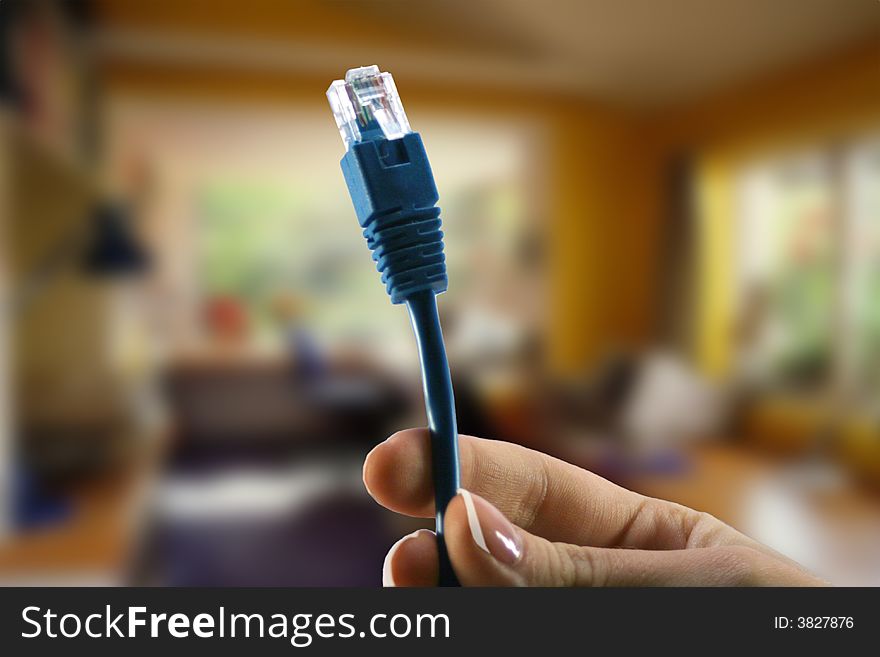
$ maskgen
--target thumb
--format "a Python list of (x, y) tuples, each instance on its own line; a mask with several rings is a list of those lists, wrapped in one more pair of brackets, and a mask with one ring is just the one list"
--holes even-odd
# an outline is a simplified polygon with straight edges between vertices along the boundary
[(447, 507), (445, 526), (446, 541), (451, 561), (461, 583), (466, 586), (725, 586), (757, 584), (779, 586), (805, 584), (803, 572), (752, 548), (737, 545), (675, 550), (645, 550), (585, 547), (551, 542), (516, 527), (497, 509), (483, 498), (462, 489)]

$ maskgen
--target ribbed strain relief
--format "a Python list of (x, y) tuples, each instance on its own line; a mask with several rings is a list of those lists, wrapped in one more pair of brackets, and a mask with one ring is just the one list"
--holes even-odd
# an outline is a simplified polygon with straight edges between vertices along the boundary
[(430, 290), (436, 293), (444, 292), (448, 286), (439, 207), (395, 212), (374, 218), (363, 232), (393, 304), (406, 302), (407, 297), (417, 292)]

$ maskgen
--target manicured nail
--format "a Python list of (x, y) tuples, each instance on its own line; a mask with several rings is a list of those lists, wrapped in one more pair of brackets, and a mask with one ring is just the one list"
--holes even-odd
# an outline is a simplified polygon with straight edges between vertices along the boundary
[(383, 572), (382, 576), (383, 582), (383, 587), (396, 587), (393, 577), (392, 570), (392, 561), (395, 554), (402, 545), (407, 541), (415, 538), (423, 532), (431, 532), (426, 529), (420, 529), (403, 537), (393, 544), (386, 556), (383, 565)]
[(488, 502), (479, 496), (475, 496), (465, 489), (459, 489), (458, 493), (462, 496), (466, 510), (468, 525), (475, 544), (498, 560), (508, 565), (512, 565), (518, 561), (522, 554), (522, 544), (519, 534), (514, 526), (505, 518), (503, 514)]

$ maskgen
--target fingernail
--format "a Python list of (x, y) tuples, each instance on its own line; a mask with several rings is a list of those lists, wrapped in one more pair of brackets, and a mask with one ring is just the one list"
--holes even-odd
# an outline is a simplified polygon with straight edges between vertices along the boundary
[(430, 531), (425, 529), (419, 529), (403, 537), (393, 544), (386, 555), (383, 565), (383, 574), (382, 572), (383, 587), (396, 587), (393, 577), (392, 570), (392, 561), (395, 554), (400, 547), (407, 541), (417, 537), (420, 533)]
[(512, 565), (518, 561), (522, 553), (522, 544), (519, 534), (513, 525), (505, 518), (503, 514), (488, 502), (464, 489), (459, 489), (458, 493), (462, 496), (466, 509), (468, 525), (473, 539), (477, 546), (498, 560), (508, 565)]

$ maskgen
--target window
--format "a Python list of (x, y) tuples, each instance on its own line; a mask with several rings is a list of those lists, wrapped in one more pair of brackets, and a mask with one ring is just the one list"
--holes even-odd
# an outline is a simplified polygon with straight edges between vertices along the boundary
[[(218, 316), (234, 315), (245, 327), (246, 341), (261, 344), (283, 341), (282, 323), (292, 317), (321, 349), (356, 349), (380, 355), (389, 362), (407, 362), (414, 354), (406, 312), (391, 308), (361, 233), (338, 165), (344, 149), (326, 108), (205, 107), (125, 98), (116, 102), (113, 140), (120, 171), (134, 158), (148, 161), (154, 183), (146, 217), (160, 261), (157, 279), (165, 285), (161, 298), (178, 300), (166, 313), (172, 322), (184, 317), (181, 335), (197, 342), (204, 331), (205, 307), (219, 299)], [(487, 308), (520, 328), (541, 317), (521, 294), (537, 286), (519, 285), (522, 278), (536, 279), (535, 271), (524, 271), (524, 247), (538, 230), (532, 211), (536, 197), (531, 165), (535, 158), (531, 125), (476, 116), (454, 116), (417, 112), (410, 118), (424, 135), (441, 194), (450, 288), (440, 305), (452, 328), (458, 318)]]
[(861, 144), (849, 152), (844, 166), (846, 190), (845, 208), (849, 221), (845, 251), (844, 318), (843, 367), (854, 390), (880, 390), (880, 138)]
[(831, 389), (861, 398), (880, 383), (880, 184), (880, 141), (870, 139), (840, 148), (816, 149), (754, 164), (744, 169), (739, 182), (737, 307), (739, 356), (741, 367), (754, 383), (789, 389)]

